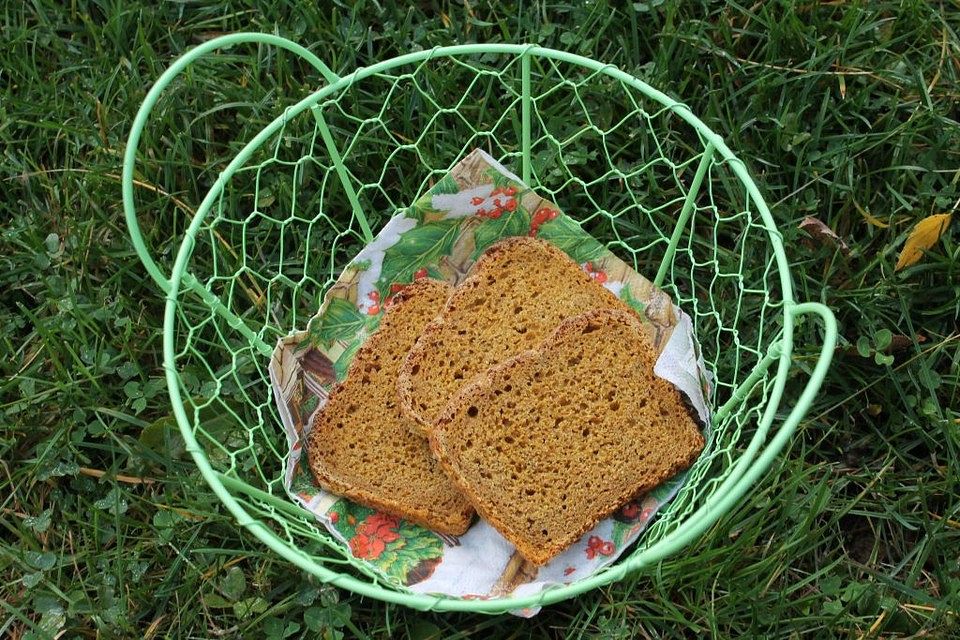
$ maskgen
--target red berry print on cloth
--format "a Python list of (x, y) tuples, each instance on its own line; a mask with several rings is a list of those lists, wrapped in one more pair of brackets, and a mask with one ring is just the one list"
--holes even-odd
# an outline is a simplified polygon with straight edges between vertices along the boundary
[(575, 572), (576, 568), (573, 566), (567, 566), (564, 570), (563, 574), (564, 576), (568, 576)]
[(544, 206), (536, 210), (532, 217), (530, 227), (528, 234), (531, 237), (535, 237), (537, 234), (541, 225), (554, 219), (559, 215), (559, 210)]
[(380, 311), (380, 295), (378, 291), (374, 290), (369, 293), (367, 297), (371, 301), (371, 305), (367, 309), (367, 315), (377, 315)]
[(513, 212), (517, 209), (517, 202), (515, 197), (517, 190), (514, 186), (494, 188), (486, 199), (478, 195), (471, 199), (471, 203), (476, 207), (475, 214), (479, 218), (499, 219), (504, 213)]
[(600, 269), (594, 267), (593, 262), (589, 261), (584, 263), (583, 267), (585, 271), (589, 276), (600, 284), (606, 283), (608, 279), (606, 272)]
[(350, 541), (350, 549), (354, 556), (361, 559), (374, 559), (379, 557), (385, 549), (388, 543), (396, 541), (400, 537), (398, 532), (399, 522), (396, 517), (380, 513), (373, 513), (357, 527), (357, 533)]
[(621, 513), (623, 517), (631, 521), (636, 520), (639, 514), (639, 505), (635, 502), (631, 502), (621, 507)]
[(598, 536), (593, 535), (588, 540), (588, 545), (586, 551), (586, 555), (587, 559), (593, 559), (598, 555), (608, 556), (612, 555), (615, 550), (615, 547), (612, 541), (604, 541)]
[(428, 277), (428, 270), (425, 268), (419, 268), (414, 274), (414, 280), (419, 280)]
[(356, 528), (359, 533), (375, 537), (381, 539), (385, 542), (393, 542), (399, 538), (399, 534), (397, 530), (399, 526), (399, 518), (385, 513), (374, 512)]
[(357, 559), (374, 559), (380, 556), (385, 549), (385, 543), (381, 540), (363, 535), (357, 535), (351, 539), (349, 544), (351, 552)]
[(338, 523), (340, 515), (335, 511), (332, 512), (330, 512), (328, 516), (330, 521), (334, 525)]

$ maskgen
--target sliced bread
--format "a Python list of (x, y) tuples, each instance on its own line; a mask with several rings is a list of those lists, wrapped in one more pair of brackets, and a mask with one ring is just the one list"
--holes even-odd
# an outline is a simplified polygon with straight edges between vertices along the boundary
[(403, 363), (398, 380), (398, 390), (403, 410), (424, 435), (428, 435), (441, 410), (461, 387), (491, 366), (536, 346), (550, 335), (564, 319), (595, 309), (630, 309), (613, 294), (595, 281), (564, 253), (549, 243), (529, 237), (512, 237), (494, 244), (482, 255), (467, 277), (453, 293), (440, 316), (430, 323)]
[(450, 292), (449, 285), (424, 278), (395, 294), (377, 332), (371, 336), (357, 352), (344, 381), (331, 392), (326, 404), (316, 417), (306, 443), (310, 467), (318, 484), (331, 492), (424, 526), (440, 533), (459, 535), (468, 530), (474, 511), (469, 502), (450, 480), (432, 455), (426, 440), (415, 433), (400, 410), (396, 393), (398, 368), (424, 327), (442, 308)]
[(674, 385), (654, 375), (655, 352), (636, 315), (616, 310), (598, 310), (564, 321), (542, 345), (497, 365), (462, 389), (449, 403), (431, 432), (431, 447), (451, 477), (476, 507), (477, 512), (510, 541), (529, 562), (540, 566), (562, 551), (628, 500), (651, 489), (693, 463), (705, 443)]

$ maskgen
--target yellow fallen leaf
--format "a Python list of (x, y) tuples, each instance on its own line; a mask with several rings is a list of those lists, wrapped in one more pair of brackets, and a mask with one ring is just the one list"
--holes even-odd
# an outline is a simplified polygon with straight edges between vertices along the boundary
[(923, 253), (934, 245), (949, 225), (952, 217), (952, 213), (944, 213), (929, 216), (920, 221), (914, 228), (906, 240), (895, 267), (895, 271), (914, 264), (922, 257)]
[(855, 201), (854, 202), (854, 206), (866, 221), (870, 224), (878, 228), (884, 229), (889, 227), (889, 224), (883, 222), (868, 212)]

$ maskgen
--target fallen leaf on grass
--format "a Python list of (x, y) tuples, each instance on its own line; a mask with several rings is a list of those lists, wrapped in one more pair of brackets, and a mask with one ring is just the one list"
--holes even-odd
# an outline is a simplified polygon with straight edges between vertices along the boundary
[[(912, 337), (900, 334), (894, 334), (890, 336), (889, 343), (881, 348), (876, 348), (867, 342), (859, 346), (853, 345), (844, 347), (840, 346), (836, 347), (835, 351), (839, 354), (869, 358), (873, 356), (877, 353), (888, 354), (898, 353), (913, 347), (914, 341)], [(916, 339), (917, 343), (922, 344), (926, 342), (928, 338), (923, 334), (917, 334)]]
[(932, 247), (939, 239), (950, 223), (953, 213), (944, 213), (929, 216), (920, 221), (914, 228), (906, 240), (895, 267), (895, 271), (914, 264), (922, 257), (924, 252)]
[[(893, 335), (890, 344), (886, 350), (887, 353), (891, 353), (901, 351), (913, 346), (913, 340), (911, 337), (903, 335)], [(916, 336), (918, 344), (926, 342), (927, 338), (924, 334), (919, 334)]]
[(889, 224), (883, 222), (868, 212), (855, 201), (853, 203), (855, 207), (862, 216), (866, 222), (878, 228), (884, 229), (889, 227)]
[(812, 238), (822, 246), (838, 247), (844, 255), (848, 255), (850, 251), (849, 246), (828, 226), (823, 222), (815, 217), (807, 216), (799, 224), (798, 228), (804, 231)]

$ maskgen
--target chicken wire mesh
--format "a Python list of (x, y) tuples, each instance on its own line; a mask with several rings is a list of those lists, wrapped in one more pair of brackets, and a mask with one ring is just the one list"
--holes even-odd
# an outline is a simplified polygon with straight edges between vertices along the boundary
[[(302, 48), (274, 36), (238, 34), (207, 43), (187, 54), (155, 86), (135, 124), (125, 163), (125, 203), (134, 241), (146, 265), (168, 295), (165, 322), (165, 358), (173, 408), (189, 450), (212, 487), (240, 521), (277, 552), (325, 580), (367, 594), (419, 608), (501, 611), (552, 602), (619, 578), (676, 550), (718, 516), (717, 507), (741, 495), (779, 449), (771, 445), (760, 455), (780, 399), (789, 364), (794, 315), (817, 312), (827, 322), (824, 351), (835, 336), (828, 310), (794, 303), (780, 235), (742, 163), (687, 108), (612, 67), (557, 51), (510, 45), (470, 45), (409, 54), (339, 78)], [(522, 175), (525, 182), (557, 204), (636, 271), (655, 280), (692, 318), (707, 367), (714, 373), (712, 438), (682, 489), (623, 560), (578, 583), (530, 597), (472, 601), (412, 594), (385, 583), (351, 558), (312, 516), (287, 500), (281, 479), (286, 452), (283, 430), (270, 389), (267, 366), (272, 343), (305, 325), (347, 262), (393, 214), (409, 205), (477, 146)], [(219, 47), (245, 41), (275, 44), (306, 57), (326, 78), (328, 85), (288, 109), (244, 148), (217, 180), (191, 222), (169, 278), (161, 275), (143, 243), (134, 211), (132, 179), (138, 138), (160, 90), (191, 61)], [(806, 410), (803, 397), (778, 434), (789, 433)], [(811, 384), (814, 393), (829, 359), (822, 358)]]

